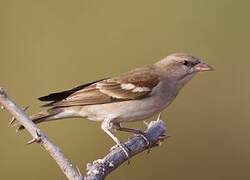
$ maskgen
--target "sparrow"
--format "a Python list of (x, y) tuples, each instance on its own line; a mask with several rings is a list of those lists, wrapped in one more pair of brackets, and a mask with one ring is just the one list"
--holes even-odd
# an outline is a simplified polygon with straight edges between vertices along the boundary
[[(121, 147), (126, 156), (129, 158), (129, 151), (126, 147), (114, 134), (112, 130), (115, 129), (121, 131), (144, 135), (141, 130), (124, 127), (120, 124), (125, 123), (132, 122), (146, 119), (162, 112), (165, 108), (171, 104), (182, 88), (185, 85), (199, 72), (209, 71), (213, 70), (212, 66), (208, 65), (199, 58), (189, 54), (183, 53), (175, 53), (167, 56), (155, 64), (135, 69), (116, 77), (102, 79), (92, 82), (84, 84), (68, 90), (54, 93), (38, 98), (41, 101), (48, 102), (41, 107), (46, 107), (48, 108), (30, 117), (35, 124), (45, 122), (67, 118), (80, 117), (93, 121), (101, 122), (101, 129), (113, 139), (117, 145)], [(19, 125), (18, 130), (24, 129), (23, 125)]]

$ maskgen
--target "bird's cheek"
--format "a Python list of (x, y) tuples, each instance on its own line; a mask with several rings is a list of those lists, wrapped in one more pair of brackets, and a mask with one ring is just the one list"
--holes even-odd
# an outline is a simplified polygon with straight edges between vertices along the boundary
[(195, 69), (193, 68), (189, 68), (187, 71), (188, 74), (190, 74), (194, 73)]

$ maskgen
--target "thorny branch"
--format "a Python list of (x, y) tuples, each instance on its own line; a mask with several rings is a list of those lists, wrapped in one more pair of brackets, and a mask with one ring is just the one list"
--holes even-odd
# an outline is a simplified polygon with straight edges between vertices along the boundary
[(31, 135), (33, 139), (27, 143), (29, 143), (36, 142), (42, 146), (45, 150), (47, 150), (50, 155), (56, 162), (63, 172), (67, 177), (70, 180), (83, 180), (82, 175), (78, 172), (76, 168), (74, 168), (70, 161), (65, 157), (60, 149), (52, 143), (44, 133), (29, 119), (25, 112), (14, 103), (8, 96), (5, 92), (3, 88), (0, 88), (0, 102), (5, 109), (11, 114), (12, 114), (15, 119), (19, 121), (20, 125), (21, 123)]
[[(31, 135), (33, 139), (27, 143), (30, 144), (35, 142), (41, 145), (50, 155), (56, 162), (66, 176), (70, 180), (103, 180), (109, 174), (120, 166), (120, 165), (128, 160), (122, 150), (118, 147), (112, 149), (112, 151), (103, 158), (95, 161), (87, 165), (87, 171), (86, 176), (83, 176), (78, 168), (73, 166), (69, 159), (65, 157), (61, 150), (49, 140), (49, 139), (29, 118), (24, 111), (28, 108), (23, 109), (18, 107), (8, 96), (5, 92), (3, 88), (0, 87), (0, 104), (2, 104), (1, 108), (6, 110), (13, 116), (11, 124), (15, 120), (19, 121), (20, 125), (21, 123)], [(151, 144), (148, 144), (142, 136), (136, 136), (127, 141), (125, 144), (130, 151), (130, 155), (131, 157), (153, 147), (158, 146), (165, 137), (166, 128), (165, 123), (158, 118), (158, 120), (150, 122), (145, 132), (145, 136)]]

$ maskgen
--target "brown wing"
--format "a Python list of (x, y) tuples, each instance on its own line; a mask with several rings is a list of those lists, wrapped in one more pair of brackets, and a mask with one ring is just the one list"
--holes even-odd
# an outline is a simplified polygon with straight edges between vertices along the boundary
[(62, 107), (65, 106), (75, 106), (90, 105), (97, 104), (110, 103), (116, 101), (123, 101), (143, 98), (149, 96), (153, 89), (159, 82), (159, 78), (158, 74), (148, 68), (144, 68), (133, 71), (121, 76), (100, 81), (73, 93), (66, 98), (60, 101), (50, 103), (50, 106)]
[(105, 79), (100, 79), (102, 80), (99, 80), (92, 82), (81, 85), (76, 87), (69, 90), (62, 91), (60, 92), (52, 93), (48, 95), (37, 98), (41, 101), (58, 101), (62, 100), (66, 98), (77, 91), (78, 91), (98, 82), (103, 80)]
[(63, 91), (49, 94), (49, 95), (44, 96), (37, 98), (41, 101), (51, 101), (53, 102), (43, 105), (43, 107), (50, 106), (54, 103), (62, 100), (65, 99), (72, 94), (82, 89), (89, 87), (89, 86), (105, 79), (101, 79), (96, 81), (95, 81), (84, 84), (81, 85), (68, 90)]

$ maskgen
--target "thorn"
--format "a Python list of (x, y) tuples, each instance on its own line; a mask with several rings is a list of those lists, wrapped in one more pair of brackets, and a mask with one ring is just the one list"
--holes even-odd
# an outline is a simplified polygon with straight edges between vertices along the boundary
[(35, 138), (32, 139), (25, 144), (29, 145), (32, 144), (36, 142), (37, 142), (39, 141)]
[(157, 146), (161, 146), (162, 144), (162, 142), (160, 140), (158, 143), (157, 141)]
[(83, 177), (81, 172), (78, 166), (76, 166), (77, 171), (81, 178), (82, 177)]
[(23, 108), (21, 109), (26, 112), (30, 106), (29, 104), (28, 106), (27, 106)]
[(151, 145), (151, 143), (150, 143), (147, 148), (146, 155), (147, 153), (147, 155), (151, 153), (151, 148), (152, 150)]
[(150, 154), (151, 150), (150, 146), (149, 148), (148, 148), (146, 153), (149, 154)]
[(157, 118), (157, 121), (160, 121), (161, 119), (161, 114), (160, 112)]
[(145, 121), (142, 122), (146, 125), (147, 128), (149, 125), (149, 123)]
[(171, 137), (172, 136), (164, 134), (162, 135), (157, 139), (160, 141), (162, 141)]
[[(16, 126), (12, 124), (16, 121), (16, 118), (14, 117), (12, 117), (11, 121), (9, 123), (8, 127), (11, 128)], [(22, 109), (25, 113), (30, 106), (27, 106), (23, 108)]]
[(19, 133), (20, 131), (20, 126), (23, 126), (18, 123), (15, 124), (10, 128), (18, 126), (16, 129), (16, 133)]
[(173, 136), (169, 135), (164, 138), (166, 139), (171, 138)]
[(10, 122), (9, 121), (8, 127), (11, 128), (15, 126), (16, 125), (13, 125), (16, 120), (15, 116), (14, 118), (13, 116)]
[(35, 143), (35, 142), (38, 143), (41, 141), (41, 135), (39, 131), (37, 129), (36, 132), (36, 137), (26, 143), (28, 145)]
[(166, 139), (166, 137), (162, 136), (161, 136), (157, 139), (160, 141), (162, 141)]
[(157, 146), (161, 146), (163, 141), (171, 137), (170, 135), (166, 135), (164, 134), (159, 137), (157, 142), (155, 143)]
[(161, 134), (160, 137), (166, 137), (168, 135), (164, 134)]
[(37, 138), (40, 138), (41, 137), (41, 133), (36, 129), (36, 134)]

